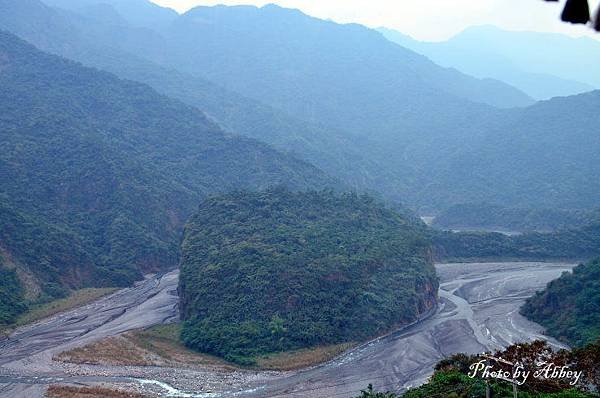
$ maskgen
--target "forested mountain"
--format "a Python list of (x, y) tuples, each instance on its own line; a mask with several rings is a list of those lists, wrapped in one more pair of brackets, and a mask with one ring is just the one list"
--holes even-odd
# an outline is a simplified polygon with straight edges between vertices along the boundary
[(104, 12), (81, 6), (99, 4), (99, 0), (89, 0), (84, 3), (70, 0), (56, 0), (47, 2), (65, 7), (68, 11), (50, 7), (38, 0), (0, 0), (3, 12), (0, 16), (0, 26), (18, 35), (42, 49), (115, 74), (123, 78), (145, 83), (162, 93), (199, 108), (228, 131), (256, 138), (274, 145), (281, 150), (294, 153), (358, 189), (374, 189), (383, 184), (381, 180), (393, 182), (399, 179), (394, 170), (386, 170), (378, 161), (377, 156), (370, 156), (366, 139), (348, 136), (332, 129), (308, 123), (269, 106), (226, 89), (203, 78), (159, 65), (148, 59), (148, 53), (162, 52), (168, 46), (157, 31), (136, 28), (116, 11), (126, 3), (119, 0), (101, 2)]
[(600, 150), (592, 125), (598, 125), (599, 93), (553, 100), (522, 109), (501, 110), (465, 99), (477, 100), (475, 93), (489, 92), (495, 98), (504, 98), (497, 89), (485, 90), (486, 83), (435, 65), (425, 58), (388, 41), (378, 33), (356, 25), (339, 25), (277, 7), (200, 7), (174, 19), (166, 28), (138, 28), (119, 15), (117, 0), (112, 13), (82, 8), (73, 0), (59, 0), (69, 11), (48, 8), (36, 0), (10, 1), (4, 1), (0, 24), (40, 47), (153, 86), (157, 90), (203, 110), (231, 131), (259, 139), (307, 160), (356, 189), (376, 192), (393, 201), (400, 201), (421, 212), (434, 214), (458, 203), (493, 202), (503, 206), (566, 208), (590, 208), (596, 206), (600, 189), (593, 176), (598, 174), (597, 154)]
[(562, 230), (550, 233), (529, 232), (521, 235), (509, 236), (501, 233), (479, 232), (467, 232), (431, 231), (434, 248), (437, 258), (445, 261), (476, 260), (489, 260), (508, 259), (537, 261), (542, 260), (563, 260), (570, 261), (576, 259), (585, 261), (600, 255), (600, 219), (581, 227)]
[(344, 342), (364, 340), (414, 321), (436, 304), (437, 283), (427, 240), (422, 226), (384, 207), (369, 197), (352, 194), (336, 195), (329, 191), (294, 193), (284, 189), (274, 189), (260, 193), (239, 192), (206, 199), (187, 225), (183, 242), (180, 280), (181, 312), (185, 321), (182, 336), (187, 346), (241, 363), (251, 363), (253, 355)]
[(559, 278), (549, 283), (545, 289), (527, 300), (521, 310), (522, 314), (546, 327), (547, 333), (574, 346), (582, 346), (586, 344), (597, 342), (600, 338), (600, 259), (596, 259), (575, 268), (572, 273), (565, 273)]
[(600, 135), (594, 126), (600, 125), (600, 90), (569, 97), (562, 97), (540, 102), (528, 108), (512, 111), (503, 122), (488, 130), (484, 138), (475, 146), (475, 150), (464, 150), (450, 159), (436, 179), (441, 185), (429, 187), (420, 195), (438, 196), (437, 201), (448, 201), (448, 196), (461, 197), (469, 196), (470, 200), (461, 202), (491, 202), (512, 207), (571, 208), (597, 208), (600, 189), (600, 179), (596, 178), (600, 173)]
[(434, 218), (433, 225), (437, 229), (460, 230), (490, 230), (514, 232), (536, 231), (541, 232), (547, 232), (571, 228), (576, 228), (600, 219), (600, 209), (593, 211), (575, 210), (506, 207), (487, 203), (475, 203), (456, 205), (451, 207)]
[(141, 273), (166, 269), (177, 265), (179, 237), (182, 226), (201, 198), (210, 193), (242, 188), (259, 189), (281, 184), (300, 189), (336, 186), (335, 181), (313, 166), (278, 152), (252, 139), (226, 134), (198, 110), (160, 95), (145, 85), (119, 79), (113, 76), (40, 51), (11, 34), (0, 33), (0, 222), (0, 253), (36, 296), (58, 296), (68, 288), (103, 285), (120, 286), (139, 278)]
[[(392, 113), (403, 110), (406, 115), (429, 108), (447, 98), (454, 105), (465, 105), (458, 98), (507, 107), (531, 104), (532, 100), (517, 90), (500, 82), (482, 81), (436, 65), (421, 55), (388, 42), (378, 33), (359, 25), (342, 25), (310, 17), (296, 10), (287, 9), (274, 5), (268, 5), (261, 8), (246, 6), (197, 7), (184, 14), (164, 32), (164, 37), (174, 49), (171, 56), (163, 61), (192, 73), (201, 74), (218, 83), (282, 109), (305, 120), (330, 123), (364, 135), (396, 119)], [(443, 114), (452, 109), (452, 104), (437, 110)], [(436, 99), (423, 94), (430, 94), (435, 91), (442, 98)], [(378, 109), (377, 115), (381, 121), (375, 119), (371, 109)], [(269, 76), (270, 85), (264, 84), (264, 76)], [(362, 96), (344, 94), (362, 92)], [(408, 96), (416, 103), (407, 102)]]
[[(390, 40), (426, 56), (440, 65), (455, 68), (467, 74), (481, 78), (494, 78), (508, 83), (522, 90), (535, 99), (548, 99), (552, 97), (572, 95), (600, 88), (600, 74), (596, 67), (600, 52), (600, 42), (590, 38), (571, 38), (561, 34), (529, 32), (509, 32), (493, 26), (474, 26), (443, 42), (420, 42), (393, 30), (382, 28), (378, 30)], [(585, 58), (580, 54), (589, 54)]]

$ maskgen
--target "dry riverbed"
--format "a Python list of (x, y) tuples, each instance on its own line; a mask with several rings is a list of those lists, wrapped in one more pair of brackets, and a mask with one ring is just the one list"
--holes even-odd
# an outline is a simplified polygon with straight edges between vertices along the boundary
[[(493, 264), (445, 264), (436, 266), (441, 282), (439, 308), (430, 317), (415, 325), (349, 351), (322, 365), (303, 370), (271, 371), (238, 369), (215, 358), (191, 353), (173, 339), (177, 326), (151, 327), (171, 323), (177, 319), (176, 272), (148, 279), (132, 288), (123, 290), (85, 306), (19, 329), (7, 340), (0, 342), (0, 397), (42, 397), (50, 385), (64, 387), (52, 387), (49, 392), (62, 391), (69, 396), (92, 398), (94, 389), (107, 389), (145, 396), (202, 397), (351, 397), (371, 382), (378, 388), (400, 391), (423, 382), (431, 373), (433, 365), (442, 357), (458, 352), (473, 353), (500, 348), (511, 343), (545, 337), (541, 328), (518, 315), (518, 309), (525, 299), (564, 271), (572, 268), (571, 264), (525, 263), (497, 263)], [(338, 347), (329, 351), (296, 353), (264, 358), (263, 368), (277, 368), (297, 361), (295, 368), (310, 364), (320, 355), (325, 360), (348, 347)]]

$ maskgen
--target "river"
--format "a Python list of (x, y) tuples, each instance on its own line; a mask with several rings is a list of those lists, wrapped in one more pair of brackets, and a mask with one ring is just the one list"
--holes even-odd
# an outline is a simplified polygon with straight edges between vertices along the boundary
[(539, 263), (472, 263), (438, 264), (436, 268), (440, 279), (439, 306), (420, 322), (355, 349), (326, 364), (298, 372), (227, 372), (211, 369), (203, 371), (142, 369), (124, 368), (103, 370), (94, 375), (94, 367), (86, 369), (85, 375), (68, 374), (51, 360), (53, 355), (64, 350), (132, 329), (165, 322), (176, 317), (176, 272), (153, 278), (87, 306), (19, 330), (7, 341), (0, 343), (0, 397), (28, 397), (42, 396), (45, 386), (58, 380), (92, 385), (101, 382), (112, 384), (131, 383), (152, 387), (152, 391), (163, 391), (163, 396), (307, 397), (353, 397), (370, 383), (379, 389), (401, 392), (426, 381), (436, 362), (449, 355), (460, 352), (475, 353), (499, 349), (516, 342), (544, 339), (559, 347), (563, 345), (544, 335), (540, 326), (525, 319), (517, 312), (525, 299), (544, 287), (549, 282), (572, 268), (575, 264)]

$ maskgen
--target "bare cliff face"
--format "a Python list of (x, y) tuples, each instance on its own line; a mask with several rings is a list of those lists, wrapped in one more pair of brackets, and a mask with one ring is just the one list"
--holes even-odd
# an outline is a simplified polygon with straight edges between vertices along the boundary
[(436, 307), (438, 302), (438, 292), (439, 284), (437, 279), (430, 280), (424, 282), (418, 286), (417, 293), (419, 299), (418, 303), (417, 312), (420, 315), (424, 314)]

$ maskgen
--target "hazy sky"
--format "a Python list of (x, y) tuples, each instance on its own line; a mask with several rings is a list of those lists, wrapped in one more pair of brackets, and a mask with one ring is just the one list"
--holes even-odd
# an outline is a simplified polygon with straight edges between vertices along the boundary
[[(180, 12), (184, 12), (197, 5), (236, 4), (252, 4), (260, 6), (270, 3), (275, 3), (285, 7), (300, 9), (306, 13), (317, 17), (343, 23), (355, 22), (372, 27), (386, 26), (401, 31), (419, 39), (430, 40), (443, 40), (471, 25), (493, 24), (511, 30), (525, 30), (559, 32), (577, 36), (588, 35), (600, 40), (600, 34), (595, 34), (589, 28), (564, 24), (558, 21), (564, 0), (558, 3), (535, 0), (151, 0), (158, 4), (173, 8)], [(600, 0), (591, 0), (590, 4), (595, 10)]]

